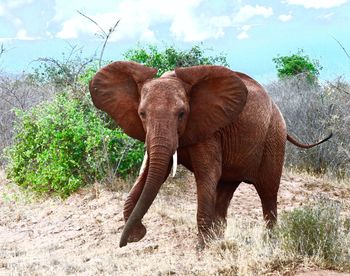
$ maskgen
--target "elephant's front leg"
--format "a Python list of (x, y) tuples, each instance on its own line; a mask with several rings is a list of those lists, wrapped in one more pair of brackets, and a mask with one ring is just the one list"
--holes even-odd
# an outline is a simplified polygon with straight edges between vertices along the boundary
[(219, 231), (217, 223), (218, 221), (216, 213), (216, 208), (217, 186), (219, 180), (221, 176), (222, 160), (221, 148), (219, 144), (214, 141), (213, 140), (194, 146), (191, 152), (191, 159), (192, 163), (197, 186), (197, 199), (198, 203), (197, 216), (197, 220), (199, 235), (199, 246), (201, 247)]

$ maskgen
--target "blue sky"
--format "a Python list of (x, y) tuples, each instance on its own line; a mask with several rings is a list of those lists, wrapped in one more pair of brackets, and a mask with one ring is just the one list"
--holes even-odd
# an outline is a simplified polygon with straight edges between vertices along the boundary
[(4, 71), (12, 73), (31, 70), (35, 65), (32, 61), (40, 57), (51, 57), (60, 58), (62, 53), (69, 51), (69, 45), (77, 45), (82, 48), (85, 55), (89, 56), (97, 52), (102, 42), (95, 34), (99, 32), (95, 25), (77, 13), (77, 9), (97, 21), (103, 28), (108, 29), (120, 18), (120, 22), (106, 49), (105, 59), (117, 60), (122, 58), (122, 53), (139, 43), (172, 44), (180, 48), (188, 48), (203, 41), (205, 46), (213, 48), (213, 53), (226, 52), (231, 69), (244, 72), (264, 83), (277, 78), (272, 58), (279, 54), (283, 55), (296, 52), (300, 47), (311, 57), (319, 60), (323, 68), (321, 78), (327, 81), (343, 74), (348, 80), (350, 75), (350, 61), (332, 36), (339, 40), (350, 53), (350, 0), (269, 0), (265, 1), (245, 0), (214, 1), (210, 0), (178, 0), (174, 1), (160, 0), (106, 0), (102, 1), (86, 0), (0, 0), (0, 41), (8, 51), (0, 59), (0, 68)]

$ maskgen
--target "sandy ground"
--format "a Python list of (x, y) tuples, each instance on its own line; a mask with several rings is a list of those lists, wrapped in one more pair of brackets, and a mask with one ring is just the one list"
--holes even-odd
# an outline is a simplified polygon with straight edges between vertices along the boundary
[[(113, 190), (100, 185), (83, 189), (66, 200), (54, 199), (31, 200), (29, 196), (19, 192), (15, 186), (7, 181), (3, 172), (0, 172), (0, 275), (210, 275), (216, 273), (219, 263), (207, 264), (208, 260), (195, 250), (196, 240), (196, 225), (195, 221), (196, 199), (194, 181), (190, 174), (164, 184), (156, 200), (143, 220), (149, 232), (141, 242), (130, 244), (123, 248), (117, 248), (123, 224), (122, 209), (127, 193)], [(335, 187), (315, 178), (285, 173), (282, 179), (279, 197), (279, 211), (288, 210), (309, 201), (316, 195), (325, 194), (346, 204), (350, 203), (350, 191), (344, 186)], [(246, 217), (262, 220), (260, 201), (253, 187), (247, 184), (242, 184), (235, 193), (230, 208), (229, 218)], [(328, 271), (301, 272), (297, 275), (344, 275), (339, 273)]]

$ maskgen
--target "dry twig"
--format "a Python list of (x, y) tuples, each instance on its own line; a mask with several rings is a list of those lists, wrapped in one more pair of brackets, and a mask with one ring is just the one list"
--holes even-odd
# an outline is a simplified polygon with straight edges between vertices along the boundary
[(339, 40), (338, 40), (333, 36), (331, 37), (337, 42), (344, 52), (349, 59), (350, 59), (350, 55), (346, 50), (344, 46), (343, 46)]
[(120, 20), (117, 21), (114, 25), (114, 26), (109, 28), (108, 31), (106, 31), (94, 20), (90, 17), (84, 14), (78, 10), (77, 12), (81, 15), (89, 20), (97, 26), (101, 32), (101, 34), (98, 34), (104, 41), (100, 54), (99, 63), (99, 68), (101, 68), (101, 64), (102, 60), (106, 45), (110, 37), (115, 30), (120, 21)]
[(7, 50), (5, 49), (3, 44), (1, 44), (0, 49), (0, 56), (1, 58), (2, 54)]

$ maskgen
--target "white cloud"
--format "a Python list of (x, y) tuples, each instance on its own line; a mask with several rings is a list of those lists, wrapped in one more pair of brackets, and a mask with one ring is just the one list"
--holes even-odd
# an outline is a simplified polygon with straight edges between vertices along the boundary
[(306, 8), (310, 8), (319, 9), (324, 8), (324, 9), (336, 7), (340, 6), (350, 1), (348, 0), (286, 0), (283, 2), (293, 5), (301, 5), (305, 7)]
[[(116, 22), (120, 19), (120, 21), (115, 31), (110, 38), (110, 41), (115, 41), (123, 39), (128, 39), (139, 38), (142, 40), (151, 41), (155, 41), (155, 36), (153, 31), (149, 29), (150, 23), (149, 19), (144, 17), (138, 17), (136, 18), (120, 15), (116, 13), (103, 13), (90, 17), (95, 21), (107, 32), (110, 27), (114, 26)], [(75, 15), (75, 16), (67, 20), (63, 23), (62, 28), (55, 36), (62, 39), (73, 39), (77, 38), (82, 34), (101, 34), (101, 30), (94, 24), (87, 19), (79, 15)]]
[(37, 37), (33, 37), (29, 36), (26, 29), (25, 30), (25, 25), (21, 19), (15, 15), (15, 14), (14, 10), (19, 9), (24, 7), (22, 6), (32, 3), (32, 0), (2, 0), (2, 3), (0, 3), (0, 16), (4, 16), (5, 20), (6, 20), (11, 23), (15, 30), (16, 34), (11, 37), (4, 37), (0, 38), (2, 40), (0, 41), (22, 40), (31, 40), (40, 39)]
[(7, 1), (7, 6), (11, 9), (22, 7), (24, 5), (32, 3), (32, 0), (7, 0), (6, 3)]
[(282, 14), (278, 16), (278, 19), (283, 22), (287, 22), (291, 20), (293, 16), (290, 14)]
[(155, 34), (152, 30), (147, 29), (143, 31), (140, 37), (140, 40), (143, 41), (152, 42), (156, 42), (157, 40)]
[(243, 25), (243, 26), (238, 29), (240, 29), (240, 33), (237, 35), (237, 39), (241, 40), (249, 38), (249, 36), (248, 32), (251, 28), (253, 26), (249, 25)]
[(198, 22), (202, 21), (198, 18), (193, 17), (189, 12), (188, 12), (183, 13), (182, 17), (175, 17), (170, 27), (171, 32), (177, 39), (181, 39), (186, 42), (197, 41), (199, 41), (204, 40), (208, 38), (208, 32), (204, 28), (200, 28), (200, 23)]
[[(60, 38), (65, 39), (75, 39), (82, 35), (92, 35), (98, 32), (98, 28), (91, 22), (82, 16), (71, 12), (75, 9), (80, 10), (97, 22), (106, 30), (115, 24), (116, 20), (120, 19), (120, 22), (115, 32), (111, 37), (111, 41), (128, 40), (135, 40), (139, 39), (152, 42), (157, 41), (157, 34), (155, 31), (158, 26), (163, 25), (169, 26), (169, 35), (175, 38), (186, 42), (203, 41), (209, 39), (216, 39), (224, 36), (227, 28), (236, 27), (242, 32), (239, 28), (252, 18), (258, 16), (265, 18), (270, 17), (273, 13), (273, 9), (269, 7), (257, 5), (253, 6), (249, 5), (245, 5), (234, 14), (228, 11), (220, 16), (213, 14), (211, 10), (200, 10), (200, 4), (205, 0), (179, 0), (175, 1), (153, 0), (122, 0), (116, 3), (115, 0), (106, 0), (111, 7), (108, 13), (101, 9), (101, 5), (97, 6), (95, 1), (87, 0), (84, 3), (85, 6), (80, 8), (76, 6), (75, 2), (69, 6), (69, 0), (57, 1), (56, 7), (55, 24), (61, 21), (61, 28), (55, 35)], [(70, 11), (64, 12), (69, 7)]]
[[(154, 26), (166, 23), (170, 24), (169, 30), (171, 35), (178, 39), (188, 42), (205, 40), (211, 38), (218, 38), (225, 34), (224, 29), (232, 25), (232, 19), (228, 16), (211, 16), (207, 14), (203, 14), (197, 15), (196, 10), (203, 0), (185, 0), (171, 1), (153, 0), (151, 6), (149, 0), (138, 0), (136, 1), (122, 1), (115, 8), (116, 12), (105, 13), (101, 13), (93, 15), (86, 14), (101, 25), (104, 29), (108, 29), (120, 18), (120, 22), (114, 34), (112, 35), (111, 40), (134, 39), (139, 39), (152, 42), (157, 40), (154, 30)], [(76, 14), (63, 22), (61, 30), (55, 36), (65, 39), (72, 39), (77, 38), (82, 34), (92, 34), (98, 32), (98, 28), (92, 23), (82, 16)], [(56, 20), (62, 16), (62, 10), (57, 10)]]
[(6, 42), (16, 40), (33, 40), (40, 39), (40, 37), (33, 37), (29, 36), (26, 29), (22, 28), (20, 29), (19, 29), (14, 37), (2, 37), (0, 38), (0, 42)]
[(27, 31), (26, 29), (22, 28), (18, 30), (16, 35), (15, 39), (20, 40), (35, 40), (36, 38), (28, 36)]
[[(267, 18), (273, 15), (273, 11), (272, 7), (269, 7), (257, 5), (254, 6), (250, 5), (246, 5), (242, 7), (241, 7), (238, 12), (237, 14), (233, 15), (233, 21), (236, 25), (238, 24), (239, 25), (243, 24), (253, 18), (259, 16), (265, 18)], [(249, 38), (249, 33), (247, 32), (251, 29), (252, 25), (248, 25), (246, 24), (242, 26), (240, 26), (237, 28), (239, 32), (236, 38), (240, 40), (247, 39)]]
[(176, 38), (181, 39), (186, 42), (201, 41), (211, 38), (217, 39), (225, 34), (224, 29), (232, 25), (230, 17), (226, 16), (212, 17), (208, 19), (206, 16), (202, 16), (196, 17), (189, 13), (176, 17), (172, 23), (170, 28), (171, 32)]
[(22, 7), (24, 5), (32, 3), (32, 0), (2, 0), (0, 4), (0, 16), (5, 14), (5, 12), (9, 12), (11, 10)]
[(6, 11), (4, 6), (1, 4), (0, 5), (0, 16), (1, 16), (5, 15), (5, 11)]
[(332, 13), (328, 13), (320, 16), (317, 18), (322, 19), (327, 21), (331, 20), (331, 18), (336, 14), (334, 12), (330, 12)]
[(249, 36), (247, 32), (243, 31), (241, 32), (237, 35), (237, 39), (241, 40), (249, 38)]
[(267, 18), (273, 15), (273, 10), (271, 7), (267, 7), (258, 5), (253, 6), (249, 5), (246, 5), (241, 8), (240, 9), (238, 13), (234, 16), (234, 21), (237, 22), (245, 22), (252, 18), (256, 16), (261, 16), (265, 18)]

